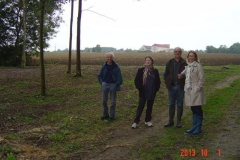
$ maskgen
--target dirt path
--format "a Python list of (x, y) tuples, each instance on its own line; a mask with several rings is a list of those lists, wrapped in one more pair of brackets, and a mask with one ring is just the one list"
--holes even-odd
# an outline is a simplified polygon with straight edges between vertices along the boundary
[[(208, 157), (212, 160), (224, 160), (228, 159), (235, 160), (239, 160), (240, 158), (240, 134), (239, 136), (240, 130), (240, 116), (239, 118), (240, 110), (240, 97), (237, 97), (237, 98), (233, 104), (229, 107), (230, 111), (228, 115), (225, 115), (225, 119), (224, 119), (219, 127), (223, 130), (219, 133), (218, 133), (215, 140), (210, 142), (207, 146), (212, 147), (210, 148), (215, 148), (216, 154), (212, 154)], [(222, 88), (227, 87), (235, 80), (239, 78), (240, 78), (240, 74), (235, 76), (229, 77), (229, 78), (221, 82), (216, 85), (216, 88)]]
[(160, 132), (160, 133), (164, 134), (164, 124), (167, 122), (168, 118), (168, 113), (166, 109), (162, 111), (160, 115), (154, 117), (152, 121), (154, 126), (152, 127), (147, 127), (142, 120), (139, 124), (139, 126), (136, 130), (131, 128), (131, 123), (125, 125), (127, 126), (123, 128), (119, 128), (119, 130), (114, 131), (106, 145), (100, 147), (98, 152), (84, 158), (85, 159), (98, 160), (102, 159), (106, 160), (110, 160), (115, 159), (115, 160), (119, 159), (129, 159), (127, 158), (130, 154), (131, 155), (129, 147), (137, 146), (140, 142), (148, 137), (155, 135), (155, 134)]

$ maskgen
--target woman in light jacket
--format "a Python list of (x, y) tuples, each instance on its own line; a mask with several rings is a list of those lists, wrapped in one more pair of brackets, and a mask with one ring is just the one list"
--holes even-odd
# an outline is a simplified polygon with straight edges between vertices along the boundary
[(195, 135), (201, 132), (201, 129), (203, 117), (203, 112), (201, 106), (207, 103), (206, 102), (206, 101), (203, 88), (205, 80), (204, 76), (204, 72), (201, 63), (198, 62), (198, 57), (195, 51), (190, 51), (187, 56), (188, 64), (185, 69), (185, 70), (181, 73), (186, 75), (185, 86), (184, 90), (185, 92), (185, 103), (187, 106), (191, 106), (192, 114), (193, 112), (193, 122), (192, 126), (188, 131), (187, 129), (186, 133), (191, 133)]

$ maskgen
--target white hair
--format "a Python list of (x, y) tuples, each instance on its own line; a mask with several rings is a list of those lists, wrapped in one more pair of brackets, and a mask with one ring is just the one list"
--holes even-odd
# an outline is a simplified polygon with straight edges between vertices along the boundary
[(112, 55), (113, 58), (114, 56), (114, 52), (107, 52), (105, 55), (106, 58), (108, 55)]

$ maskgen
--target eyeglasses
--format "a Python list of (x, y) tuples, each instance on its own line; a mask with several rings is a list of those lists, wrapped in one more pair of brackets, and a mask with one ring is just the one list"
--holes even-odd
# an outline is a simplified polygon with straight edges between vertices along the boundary
[(173, 51), (176, 53), (181, 53), (181, 51)]

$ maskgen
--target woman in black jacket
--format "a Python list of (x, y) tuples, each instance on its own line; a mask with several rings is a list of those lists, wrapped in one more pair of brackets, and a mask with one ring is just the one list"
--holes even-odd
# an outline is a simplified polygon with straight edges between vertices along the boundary
[(159, 90), (161, 81), (160, 82), (160, 77), (158, 71), (153, 65), (154, 62), (151, 56), (147, 56), (146, 58), (145, 56), (145, 63), (144, 67), (138, 69), (136, 76), (134, 80), (136, 88), (139, 90), (139, 104), (136, 112), (136, 116), (132, 125), (132, 128), (137, 128), (140, 121), (140, 118), (144, 108), (146, 101), (147, 103), (147, 107), (146, 111), (145, 124), (149, 127), (153, 126), (152, 122), (151, 124), (152, 112), (152, 108), (154, 103), (155, 95), (156, 97), (156, 92)]

